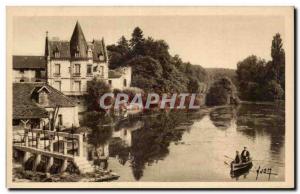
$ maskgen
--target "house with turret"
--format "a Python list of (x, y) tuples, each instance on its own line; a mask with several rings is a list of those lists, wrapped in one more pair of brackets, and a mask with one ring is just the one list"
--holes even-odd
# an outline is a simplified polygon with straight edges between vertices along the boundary
[(45, 46), (45, 55), (47, 66), (47, 78), (48, 84), (67, 95), (76, 96), (80, 96), (85, 94), (87, 90), (87, 82), (91, 80), (95, 77), (107, 81), (108, 79), (108, 59), (106, 47), (103, 38), (100, 40), (93, 40), (90, 42), (86, 41), (86, 40), (81, 27), (77, 21), (72, 35), (70, 41), (50, 39), (47, 32)]
[(52, 87), (73, 100), (75, 104), (77, 104), (79, 112), (84, 111), (85, 107), (83, 101), (83, 97), (87, 92), (87, 83), (95, 78), (104, 81), (111, 86), (112, 89), (120, 89), (122, 90), (130, 87), (131, 83), (131, 67), (124, 67), (114, 70), (109, 70), (109, 61), (104, 38), (87, 41), (80, 24), (77, 21), (75, 27), (71, 35), (70, 40), (60, 40), (56, 37), (50, 37), (48, 32), (46, 31), (44, 56), (13, 56), (13, 79), (14, 83), (23, 82), (28, 83), (43, 82), (47, 83), (48, 87)]

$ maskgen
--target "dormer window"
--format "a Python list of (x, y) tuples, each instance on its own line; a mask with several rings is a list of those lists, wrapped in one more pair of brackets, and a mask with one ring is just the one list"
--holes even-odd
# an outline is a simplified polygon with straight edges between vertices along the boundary
[(100, 61), (104, 61), (104, 55), (103, 54), (99, 54), (98, 56)]
[(80, 57), (79, 47), (78, 46), (76, 47), (75, 56), (76, 58)]
[(78, 51), (75, 52), (75, 57), (78, 57), (76, 58), (80, 57), (80, 55)]
[(88, 50), (87, 55), (88, 53), (88, 58), (92, 58), (93, 57), (92, 52), (92, 50), (89, 46)]
[(48, 93), (44, 90), (39, 93), (38, 103), (43, 106), (49, 105), (48, 104)]
[(38, 90), (37, 93), (38, 94), (37, 103), (42, 106), (47, 106), (49, 103), (49, 98), (48, 100), (49, 93), (50, 91), (44, 86)]
[(54, 53), (55, 58), (59, 58), (60, 56), (60, 52), (58, 51)]
[(57, 45), (54, 51), (54, 56), (55, 58), (59, 58), (60, 57), (60, 53), (58, 48)]

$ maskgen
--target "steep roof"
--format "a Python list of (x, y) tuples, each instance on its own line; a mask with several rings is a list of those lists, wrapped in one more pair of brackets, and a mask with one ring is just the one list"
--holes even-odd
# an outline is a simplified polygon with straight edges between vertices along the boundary
[(92, 45), (93, 55), (93, 60), (96, 61), (100, 61), (99, 55), (103, 55), (104, 57), (104, 61), (108, 61), (107, 54), (105, 46), (104, 39), (101, 40), (93, 40), (92, 44), (93, 46)]
[[(103, 62), (108, 61), (108, 60), (104, 39), (100, 40), (94, 40), (91, 42), (87, 42), (84, 35), (81, 27), (79, 23), (77, 22), (73, 31), (73, 33), (70, 41), (60, 40), (48, 40), (48, 37), (46, 37), (46, 47), (45, 49), (47, 54), (49, 52), (50, 59), (69, 59), (76, 60), (87, 59), (88, 55), (87, 57), (88, 49), (90, 48), (92, 52), (93, 61), (99, 62)], [(75, 58), (75, 52), (79, 52), (80, 56)], [(56, 52), (60, 52), (58, 56), (54, 56)], [(99, 57), (100, 55), (104, 56), (102, 61)]]
[[(74, 102), (62, 93), (49, 85), (45, 83), (40, 82), (32, 83), (20, 82), (22, 83), (13, 83), (13, 119), (28, 118), (44, 118), (48, 117), (48, 113), (45, 108), (51, 107), (53, 108), (57, 106), (66, 107), (73, 107), (77, 105)], [(45, 107), (40, 106), (34, 99), (35, 94), (43, 87), (48, 90), (48, 100), (49, 102), (47, 106)]]
[(70, 51), (71, 57), (75, 57), (75, 53), (78, 52), (81, 58), (87, 58), (87, 52), (88, 48), (87, 43), (84, 36), (83, 32), (80, 25), (78, 21), (77, 20), (72, 36), (71, 35), (70, 46)]
[[(70, 52), (70, 43), (69, 41), (65, 41), (59, 40), (61, 41), (49, 41), (49, 50), (50, 58), (69, 59), (71, 57)], [(60, 57), (55, 57), (55, 52), (58, 51), (60, 55), (58, 56)]]
[(13, 58), (13, 69), (45, 69), (46, 67), (46, 61), (44, 56), (18, 56), (14, 55)]

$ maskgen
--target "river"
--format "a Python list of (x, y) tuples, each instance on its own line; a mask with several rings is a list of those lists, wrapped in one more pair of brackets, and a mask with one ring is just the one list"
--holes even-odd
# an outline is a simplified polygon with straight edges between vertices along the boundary
[[(119, 181), (237, 181), (283, 181), (285, 177), (285, 121), (284, 106), (274, 105), (265, 105), (243, 104), (237, 107), (225, 107), (215, 108), (209, 111), (201, 111), (189, 114), (180, 112), (140, 117), (135, 118), (128, 121), (114, 129), (113, 135), (109, 142), (109, 155), (108, 168), (120, 175)], [(246, 145), (253, 159), (253, 167), (247, 172), (233, 176), (230, 173), (230, 169), (229, 165), (237, 150), (241, 152)], [(268, 168), (272, 168), (272, 176), (262, 173), (257, 174), (256, 169), (261, 169)]]

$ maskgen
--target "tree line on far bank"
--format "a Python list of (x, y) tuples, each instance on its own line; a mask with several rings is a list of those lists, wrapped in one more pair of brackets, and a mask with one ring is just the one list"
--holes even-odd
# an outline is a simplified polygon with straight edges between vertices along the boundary
[(241, 99), (251, 101), (267, 101), (284, 100), (285, 86), (285, 52), (283, 48), (283, 43), (281, 37), (278, 32), (273, 38), (271, 48), (271, 54), (272, 60), (267, 61), (256, 56), (252, 55), (248, 57), (242, 61), (238, 62), (236, 74), (237, 74), (238, 86), (239, 95)]
[(207, 78), (206, 70), (199, 65), (194, 65), (188, 62), (183, 62), (181, 58), (177, 55), (173, 56), (169, 53), (169, 45), (163, 40), (156, 40), (151, 37), (145, 38), (142, 30), (137, 26), (133, 31), (133, 32), (129, 41), (123, 35), (116, 44), (108, 45), (107, 48), (109, 54), (110, 66), (112, 69), (124, 66), (132, 66), (132, 86), (141, 88), (146, 92), (166, 93), (185, 92), (196, 93), (203, 90), (201, 83), (205, 82)]
[[(267, 61), (256, 56), (252, 55), (237, 63), (237, 70), (214, 68), (205, 69), (198, 65), (193, 65), (188, 62), (183, 62), (181, 58), (177, 55), (173, 56), (169, 53), (169, 45), (163, 40), (156, 40), (151, 37), (145, 38), (141, 29), (136, 27), (128, 41), (123, 35), (116, 44), (108, 45), (107, 48), (110, 62), (109, 63), (111, 69), (127, 66), (131, 66), (133, 71), (132, 78), (132, 87), (136, 87), (140, 88), (146, 93), (153, 92), (160, 93), (175, 93), (184, 92), (193, 93), (206, 92), (206, 105), (211, 106), (229, 104), (238, 104), (240, 99), (248, 101), (272, 101), (284, 99), (285, 81), (285, 54), (282, 41), (280, 34), (276, 34), (273, 38), (271, 48), (271, 52), (272, 60)], [(100, 81), (95, 80), (89, 84), (88, 93), (86, 99), (89, 111), (97, 109), (95, 105), (99, 99), (98, 95), (112, 91), (106, 83), (96, 83)]]

